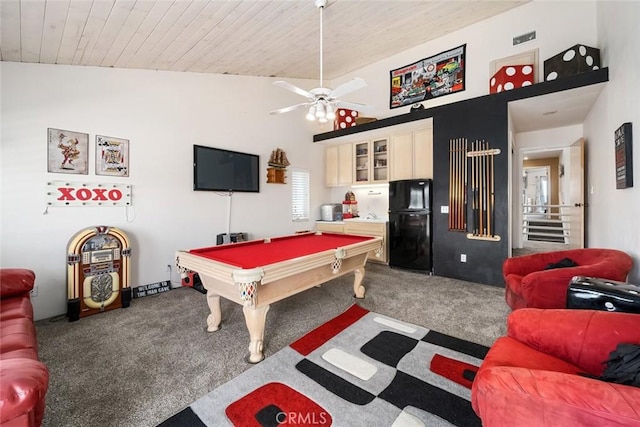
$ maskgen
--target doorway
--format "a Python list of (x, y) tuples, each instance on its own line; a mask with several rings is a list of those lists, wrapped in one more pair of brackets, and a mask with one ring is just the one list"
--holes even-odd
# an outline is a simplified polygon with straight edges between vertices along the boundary
[(563, 152), (540, 151), (528, 153), (523, 157), (523, 204), (522, 208), (523, 214), (523, 249), (532, 252), (566, 249), (565, 234), (561, 213), (558, 166)]
[(534, 218), (538, 217), (543, 218), (548, 218), (550, 199), (550, 168), (548, 165), (542, 166), (527, 166), (526, 159), (523, 169), (523, 195), (522, 200), (524, 217)]
[[(513, 101), (507, 104), (510, 124), (509, 141), (511, 146), (510, 169), (510, 204), (511, 256), (522, 254), (524, 249), (522, 232), (523, 214), (520, 199), (522, 195), (523, 157), (532, 152), (538, 152), (548, 157), (551, 153), (562, 152), (551, 156), (561, 158), (557, 170), (560, 177), (558, 206), (562, 214), (563, 227), (573, 220), (569, 227), (569, 243), (563, 243), (570, 248), (578, 248), (586, 246), (585, 207), (585, 187), (586, 174), (584, 161), (585, 149), (582, 124), (606, 83), (601, 83), (558, 92)], [(569, 153), (571, 145), (576, 153), (572, 159)], [(545, 247), (541, 249), (532, 249), (539, 252), (551, 250)]]
[(565, 164), (569, 162), (570, 151), (569, 147), (560, 147), (552, 149), (521, 149), (517, 168), (522, 177), (518, 192), (518, 206), (513, 206), (517, 210), (518, 238), (514, 240), (513, 256), (542, 252), (565, 250), (571, 247), (569, 240), (571, 231), (568, 195), (572, 186), (567, 174)]

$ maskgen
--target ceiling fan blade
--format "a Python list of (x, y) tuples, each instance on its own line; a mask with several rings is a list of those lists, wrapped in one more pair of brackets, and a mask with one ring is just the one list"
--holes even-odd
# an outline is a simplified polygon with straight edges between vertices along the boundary
[(375, 108), (371, 105), (366, 104), (356, 103), (345, 101), (338, 100), (333, 102), (334, 105), (339, 108), (343, 108), (357, 111), (363, 113), (371, 113)]
[(313, 94), (305, 90), (291, 84), (285, 81), (274, 81), (273, 83), (274, 85), (290, 91), (310, 99), (314, 98)]
[(330, 92), (329, 96), (332, 98), (339, 98), (344, 95), (362, 88), (366, 87), (367, 83), (361, 78), (355, 78), (351, 80), (344, 83), (340, 85)]
[(298, 104), (271, 111), (270, 114), (273, 114), (271, 115), (286, 113), (298, 109), (306, 107), (311, 104), (309, 103), (301, 103), (299, 104)]

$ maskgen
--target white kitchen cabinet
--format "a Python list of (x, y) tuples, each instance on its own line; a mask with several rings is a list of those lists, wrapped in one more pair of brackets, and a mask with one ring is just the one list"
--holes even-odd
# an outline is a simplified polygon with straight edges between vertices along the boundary
[(325, 152), (325, 185), (329, 187), (350, 186), (353, 181), (353, 163), (352, 144), (346, 144), (334, 145), (326, 147)]
[(391, 167), (390, 180), (393, 181), (413, 178), (413, 133), (411, 132), (401, 134), (393, 135), (392, 134), (390, 147)]
[(390, 163), (389, 168), (389, 181), (408, 179), (433, 178), (433, 130), (431, 126), (420, 130), (391, 135), (389, 158)]
[(430, 127), (413, 132), (413, 157), (414, 161), (413, 166), (413, 179), (429, 178), (433, 178), (433, 128)]
[(353, 159), (352, 144), (342, 144), (338, 146), (338, 186), (350, 186), (353, 181), (353, 173), (352, 169)]
[(378, 237), (382, 237), (382, 253), (377, 258), (375, 251), (371, 251), (368, 256), (368, 261), (388, 264), (388, 257), (387, 234), (388, 222), (384, 221), (373, 221), (353, 219), (340, 222), (336, 222), (316, 221), (316, 231), (345, 234), (364, 235)]
[(321, 222), (319, 220), (316, 224), (316, 231), (335, 233), (344, 234), (344, 224), (341, 222)]
[(382, 252), (379, 257), (377, 257), (375, 251), (371, 251), (368, 256), (368, 261), (370, 261), (388, 264), (387, 228), (388, 224), (387, 222), (374, 222), (368, 221), (348, 220), (344, 222), (344, 233), (347, 234), (362, 235), (378, 237), (382, 237)]

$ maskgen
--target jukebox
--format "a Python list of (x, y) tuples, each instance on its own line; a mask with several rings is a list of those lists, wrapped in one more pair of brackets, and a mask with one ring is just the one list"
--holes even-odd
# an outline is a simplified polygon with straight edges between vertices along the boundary
[(130, 259), (131, 251), (128, 238), (125, 233), (115, 227), (101, 226), (95, 226), (80, 231), (73, 236), (68, 244), (67, 265), (67, 289), (68, 293), (67, 314), (69, 321), (75, 321), (79, 318), (120, 307), (124, 308), (129, 307), (131, 299), (130, 276)]

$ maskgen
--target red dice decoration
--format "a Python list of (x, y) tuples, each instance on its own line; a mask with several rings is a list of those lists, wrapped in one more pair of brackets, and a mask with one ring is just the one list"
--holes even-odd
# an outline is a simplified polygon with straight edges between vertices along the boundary
[(336, 117), (334, 121), (334, 130), (344, 129), (349, 127), (356, 126), (356, 120), (355, 120), (358, 116), (358, 112), (354, 110), (344, 109), (336, 109)]
[(490, 93), (498, 93), (504, 91), (527, 86), (532, 85), (534, 81), (534, 68), (532, 64), (526, 64), (524, 65), (515, 65), (505, 66), (499, 69), (490, 79)]

